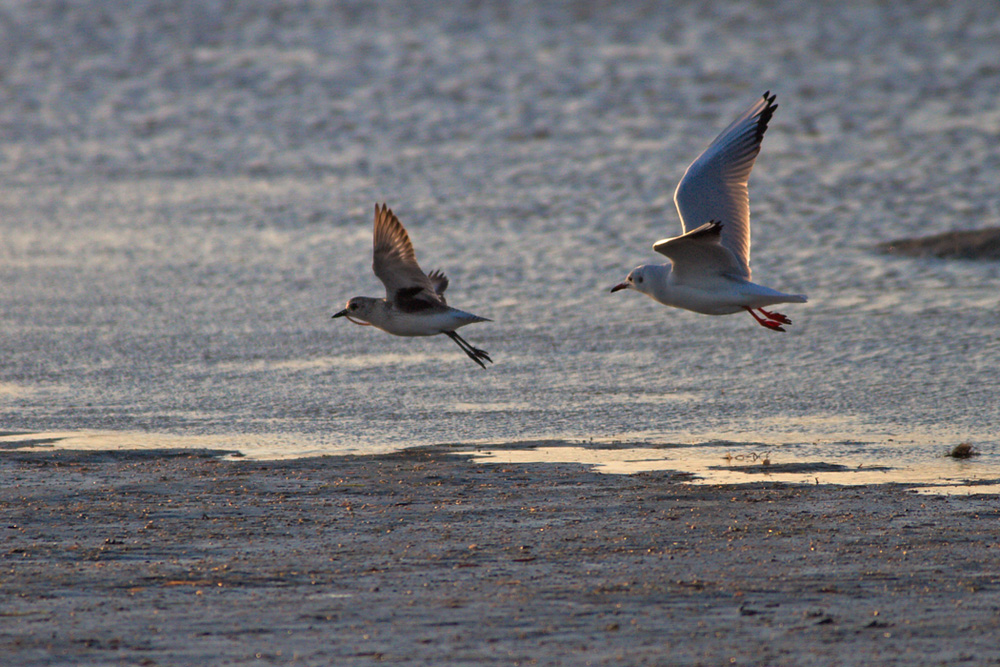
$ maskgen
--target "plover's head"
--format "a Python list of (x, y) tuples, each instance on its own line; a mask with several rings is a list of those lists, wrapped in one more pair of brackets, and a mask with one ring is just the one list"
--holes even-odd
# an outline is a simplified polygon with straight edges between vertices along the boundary
[(366, 322), (371, 322), (371, 314), (374, 310), (378, 299), (367, 297), (354, 297), (349, 300), (345, 309), (333, 315), (333, 318), (345, 317), (350, 321), (359, 320)]
[(643, 293), (647, 292), (649, 282), (647, 274), (648, 266), (639, 266), (631, 271), (627, 276), (625, 280), (611, 288), (611, 293), (626, 289), (633, 289)]

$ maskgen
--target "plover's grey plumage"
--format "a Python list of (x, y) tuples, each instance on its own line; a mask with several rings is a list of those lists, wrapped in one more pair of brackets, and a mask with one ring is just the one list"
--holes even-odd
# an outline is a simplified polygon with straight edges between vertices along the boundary
[(344, 317), (357, 324), (369, 324), (396, 336), (426, 336), (445, 334), (451, 339), (476, 363), (485, 369), (485, 362), (493, 362), (487, 352), (471, 345), (457, 333), (456, 329), (469, 324), (491, 320), (448, 306), (444, 294), (449, 284), (448, 278), (438, 270), (426, 275), (418, 265), (413, 247), (406, 230), (386, 204), (375, 205), (373, 271), (386, 287), (386, 298), (356, 297), (349, 300), (345, 309), (335, 314), (333, 318)]

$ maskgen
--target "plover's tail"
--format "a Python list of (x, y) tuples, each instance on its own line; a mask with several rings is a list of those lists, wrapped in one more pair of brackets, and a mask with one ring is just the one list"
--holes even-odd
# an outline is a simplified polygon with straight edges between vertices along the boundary
[(461, 322), (458, 326), (464, 326), (468, 324), (483, 322), (492, 322), (489, 318), (482, 317), (468, 312), (452, 308), (450, 314)]

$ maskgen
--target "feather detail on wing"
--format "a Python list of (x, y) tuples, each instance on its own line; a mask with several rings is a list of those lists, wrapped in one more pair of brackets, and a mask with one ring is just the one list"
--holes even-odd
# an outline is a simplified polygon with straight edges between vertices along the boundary
[(718, 220), (724, 223), (720, 243), (729, 250), (740, 265), (739, 275), (749, 280), (750, 225), (747, 181), (761, 146), (762, 138), (777, 106), (774, 102), (775, 96), (768, 91), (724, 130), (687, 169), (675, 192), (674, 198), (685, 232), (698, 227), (710, 220)]
[(435, 292), (440, 298), (442, 302), (445, 302), (444, 293), (449, 284), (449, 280), (443, 272), (439, 270), (433, 270), (428, 276)]
[(435, 272), (436, 279), (429, 277), (419, 267), (412, 244), (405, 229), (389, 208), (385, 204), (375, 207), (374, 232), (373, 271), (385, 286), (388, 301), (405, 311), (414, 312), (444, 305), (444, 299), (439, 295), (445, 288), (440, 288), (442, 278), (446, 286), (447, 280), (441, 273)]
[(725, 225), (717, 221), (712, 221), (680, 236), (661, 240), (652, 245), (654, 250), (669, 258), (673, 266), (672, 273), (677, 281), (682, 282), (707, 275), (719, 275), (742, 276), (742, 265), (734, 254), (720, 243)]

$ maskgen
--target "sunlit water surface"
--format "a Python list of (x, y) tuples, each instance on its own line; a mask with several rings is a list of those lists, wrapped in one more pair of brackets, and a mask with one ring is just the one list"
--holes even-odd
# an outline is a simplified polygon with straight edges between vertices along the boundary
[[(1000, 5), (772, 2), (569, 5), (426, 3), (338, 7), (288, 6), (278, 13), (256, 3), (175, 9), (140, 0), (117, 12), (98, 2), (61, 7), (27, 3), (4, 9), (4, 83), (0, 93), (0, 422), (15, 448), (30, 433), (62, 433), (37, 446), (101, 448), (210, 447), (263, 459), (390, 450), (445, 442), (493, 447), (518, 441), (631, 442), (664, 456), (655, 465), (707, 471), (712, 457), (770, 451), (774, 464), (806, 461), (908, 471), (914, 481), (1000, 478), (998, 379), (1000, 364), (1000, 265), (886, 256), (872, 249), (881, 240), (998, 224), (1000, 104)], [(607, 292), (636, 264), (657, 260), (650, 243), (679, 231), (671, 193), (688, 163), (740, 110), (769, 88), (780, 102), (751, 181), (754, 278), (780, 290), (809, 293), (810, 303), (785, 308), (794, 323), (784, 335), (765, 330), (743, 315), (713, 318), (664, 308), (637, 294)], [(468, 341), (491, 352), (496, 363), (483, 372), (444, 337), (405, 340), (329, 318), (350, 296), (382, 292), (370, 269), (372, 208), (386, 200), (409, 229), (423, 267), (448, 272), (450, 303), (495, 320), (462, 330)], [(982, 455), (959, 463), (942, 456), (959, 442), (971, 442)], [(606, 468), (626, 465), (604, 448), (590, 448)], [(707, 481), (730, 480), (722, 469), (698, 474)], [(834, 472), (803, 476), (836, 482)]]

